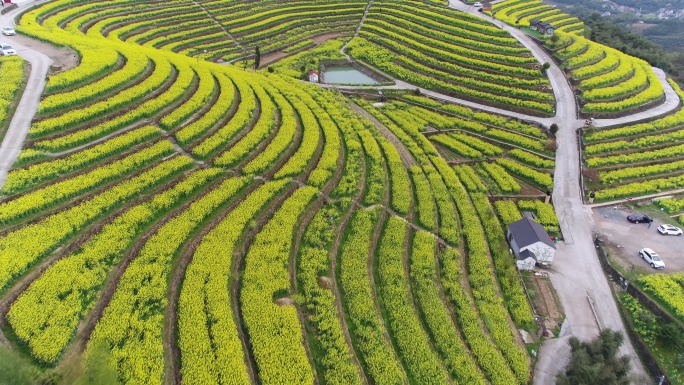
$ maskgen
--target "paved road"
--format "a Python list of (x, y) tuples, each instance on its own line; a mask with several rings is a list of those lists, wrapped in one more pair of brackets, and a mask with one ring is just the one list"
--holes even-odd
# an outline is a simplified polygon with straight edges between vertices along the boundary
[[(36, 112), (40, 101), (40, 97), (44, 88), (47, 73), (52, 61), (48, 56), (13, 42), (9, 38), (3, 37), (13, 45), (19, 55), (31, 64), (31, 71), (24, 91), (0, 148), (0, 189), (4, 185), (8, 172), (18, 156), (29, 130), (32, 119)], [(0, 17), (0, 26), (14, 26), (13, 16), (29, 4), (23, 3), (19, 8)]]
[[(555, 375), (566, 365), (570, 351), (566, 342), (571, 335), (583, 340), (588, 340), (597, 336), (601, 328), (611, 328), (625, 333), (625, 328), (607, 280), (600, 265), (593, 242), (591, 208), (585, 208), (581, 199), (579, 157), (576, 129), (584, 123), (577, 118), (575, 98), (565, 76), (549, 55), (520, 30), (496, 21), (497, 25), (508, 31), (530, 50), (539, 61), (551, 63), (548, 73), (557, 102), (556, 116), (551, 120), (559, 126), (557, 137), (556, 167), (554, 175), (553, 201), (565, 239), (565, 243), (559, 243), (553, 266), (549, 271), (549, 277), (557, 292), (566, 316), (561, 338), (543, 343), (535, 370), (534, 384), (546, 385), (555, 383)], [(632, 357), (633, 375), (644, 376), (646, 372), (627, 338), (620, 352)], [(458, 1), (451, 0), (449, 5), (491, 21), (491, 18)], [(595, 314), (590, 304), (590, 300), (594, 302)]]

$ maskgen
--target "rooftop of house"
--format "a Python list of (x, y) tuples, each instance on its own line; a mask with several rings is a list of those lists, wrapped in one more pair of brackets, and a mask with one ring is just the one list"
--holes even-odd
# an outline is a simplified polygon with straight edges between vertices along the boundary
[(528, 218), (524, 218), (508, 225), (508, 228), (516, 242), (518, 247), (522, 248), (538, 242), (542, 242), (556, 249), (555, 243), (554, 243), (542, 225)]

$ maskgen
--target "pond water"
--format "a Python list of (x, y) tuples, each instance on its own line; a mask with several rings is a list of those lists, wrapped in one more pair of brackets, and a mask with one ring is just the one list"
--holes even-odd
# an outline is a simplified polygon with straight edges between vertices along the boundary
[(340, 66), (338, 67), (327, 67), (324, 72), (324, 79), (325, 83), (334, 84), (357, 84), (370, 85), (379, 84), (379, 82), (351, 66)]

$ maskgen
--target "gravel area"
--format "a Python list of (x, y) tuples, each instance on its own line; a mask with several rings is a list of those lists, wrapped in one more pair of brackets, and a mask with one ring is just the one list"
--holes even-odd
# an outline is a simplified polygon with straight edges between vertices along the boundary
[[(614, 258), (625, 267), (631, 269), (632, 264), (639, 272), (646, 273), (660, 272), (671, 273), (684, 271), (684, 236), (664, 236), (657, 232), (657, 228), (661, 223), (676, 224), (674, 220), (664, 220), (656, 215), (650, 229), (646, 223), (635, 224), (628, 222), (626, 216), (636, 211), (623, 206), (609, 206), (592, 210), (596, 228), (596, 232), (602, 234), (608, 241), (614, 245)], [(645, 247), (649, 247), (658, 253), (665, 263), (665, 270), (655, 270), (651, 268), (639, 257), (638, 252)], [(647, 210), (645, 214), (653, 216)]]

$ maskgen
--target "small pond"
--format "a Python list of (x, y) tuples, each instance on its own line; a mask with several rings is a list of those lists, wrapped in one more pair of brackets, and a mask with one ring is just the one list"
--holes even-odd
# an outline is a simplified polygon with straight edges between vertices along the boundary
[(331, 84), (353, 84), (372, 85), (379, 84), (378, 81), (351, 66), (338, 66), (334, 67), (327, 67), (324, 72), (324, 82)]

